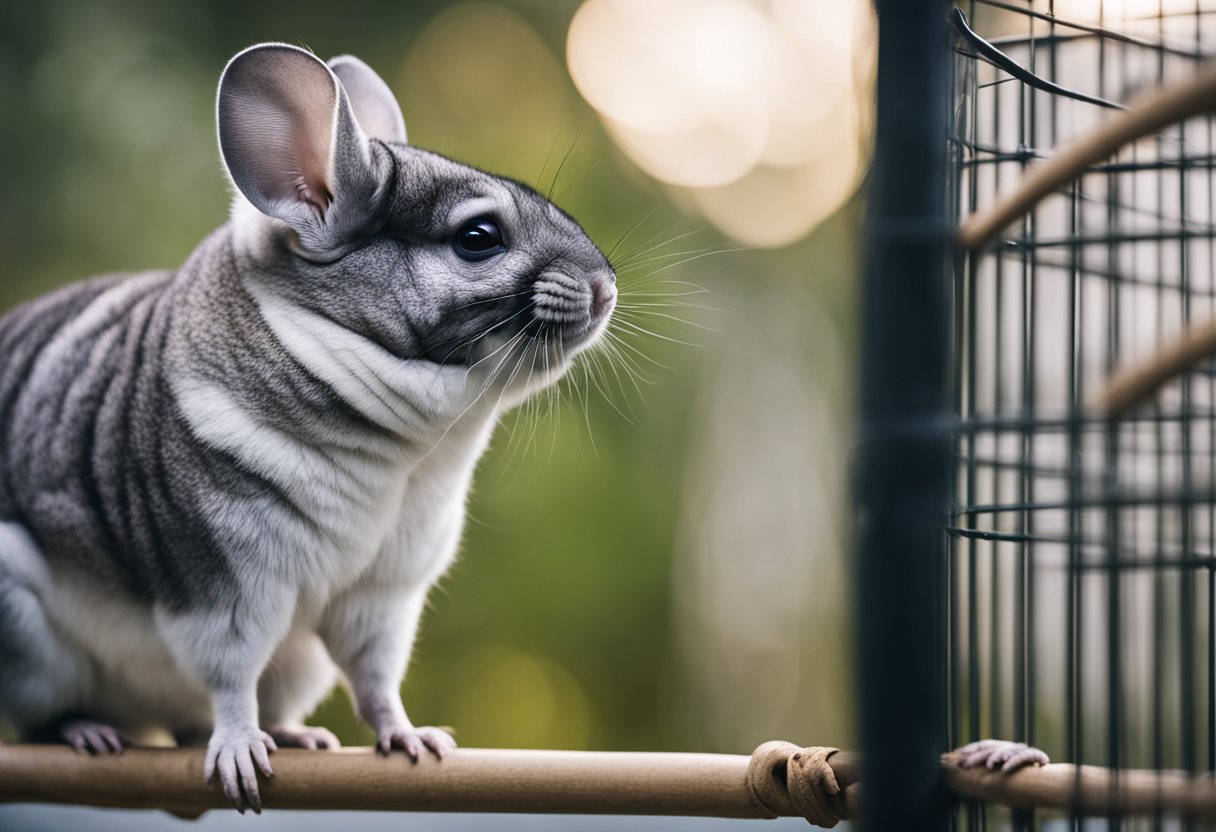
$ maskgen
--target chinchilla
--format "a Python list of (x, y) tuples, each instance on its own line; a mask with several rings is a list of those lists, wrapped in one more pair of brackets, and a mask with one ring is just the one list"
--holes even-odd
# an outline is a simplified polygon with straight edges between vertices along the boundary
[(248, 48), (229, 61), (218, 86), (217, 119), (222, 158), (237, 192), (229, 220), (200, 244), (179, 270), (94, 277), (30, 302), (0, 320), (0, 712), (27, 737), (51, 737), (96, 754), (122, 751), (125, 736), (157, 726), (183, 739), (209, 737), (204, 768), (239, 809), (260, 809), (257, 771), (272, 775), (267, 753), (277, 746), (335, 747), (333, 734), (302, 722), (342, 675), (381, 749), (442, 755), (455, 744), (443, 730), (411, 724), (399, 693), (425, 597), (457, 552), (471, 475), (500, 413), (562, 377), (573, 356), (599, 338), (616, 304), (615, 275), (607, 259), (573, 219), (526, 186), (407, 145), (403, 117), (386, 84), (363, 62), (345, 55), (324, 63), (306, 50), (272, 42)]

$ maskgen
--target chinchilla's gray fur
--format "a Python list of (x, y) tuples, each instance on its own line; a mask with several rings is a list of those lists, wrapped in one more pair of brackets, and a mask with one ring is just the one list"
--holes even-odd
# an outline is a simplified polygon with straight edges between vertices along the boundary
[[(238, 807), (260, 808), (256, 770), (270, 771), (266, 754), (277, 742), (318, 748), (337, 744), (329, 732), (302, 722), (341, 675), (383, 750), (442, 753), (453, 745), (446, 733), (410, 723), (398, 694), (426, 593), (455, 557), (471, 473), (499, 413), (561, 377), (573, 355), (600, 336), (615, 303), (614, 277), (606, 259), (575, 222), (529, 188), (406, 145), (404, 121), (386, 86), (365, 64), (346, 56), (326, 64), (297, 47), (266, 43), (236, 55), (221, 80), (217, 109), (222, 156), (237, 190), (232, 216), (175, 271), (98, 277), (32, 301), (0, 320), (0, 712), (28, 736), (45, 734), (97, 753), (119, 748), (123, 735), (158, 726), (182, 737), (210, 735), (206, 765)], [(506, 249), (479, 263), (457, 256), (452, 240), (463, 224), (480, 217), (498, 225)]]

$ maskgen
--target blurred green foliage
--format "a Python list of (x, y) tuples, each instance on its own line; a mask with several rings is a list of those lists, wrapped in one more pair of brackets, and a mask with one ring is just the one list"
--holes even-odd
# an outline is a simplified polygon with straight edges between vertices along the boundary
[[(714, 679), (689, 675), (673, 597), (673, 556), (697, 515), (684, 502), (708, 389), (722, 356), (749, 349), (764, 358), (766, 319), (747, 305), (758, 296), (789, 310), (793, 337), (806, 346), (794, 384), (807, 384), (825, 400), (823, 423), (805, 425), (836, 449), (818, 473), (836, 524), (822, 534), (830, 557), (843, 559), (844, 467), (851, 419), (855, 205), (849, 205), (803, 243), (776, 252), (740, 251), (694, 260), (650, 276), (644, 269), (622, 277), (623, 295), (660, 293), (680, 280), (710, 289), (716, 313), (690, 307), (645, 325), (658, 334), (630, 339), (649, 382), (632, 383), (621, 365), (601, 369), (600, 385), (584, 381), (506, 421), (478, 473), (461, 560), (433, 596), (405, 688), (406, 704), (416, 722), (454, 725), (464, 744), (572, 748), (746, 751), (771, 735), (831, 744), (851, 740), (848, 593), (837, 588), (807, 614), (806, 665), (794, 677), (791, 707), (779, 713), (750, 707), (745, 689), (736, 706), (737, 732), (716, 731), (697, 700)], [(621, 249), (625, 255), (699, 227), (617, 152), (567, 78), (563, 38), (577, 0), (517, 0), (459, 6), (434, 0), (345, 4), (49, 0), (31, 3), (0, 0), (0, 135), (4, 171), (0, 179), (0, 310), (68, 281), (98, 272), (175, 266), (226, 216), (228, 195), (214, 139), (214, 86), (228, 57), (253, 42), (275, 39), (308, 46), (322, 56), (354, 52), (383, 74), (401, 100), (412, 143), (548, 188), (562, 162), (553, 193), (606, 249), (645, 217)], [(368, 741), (340, 693), (315, 717), (349, 742)], [(730, 245), (707, 229), (655, 253)], [(780, 419), (782, 399), (750, 403)], [(714, 658), (726, 672), (736, 657), (725, 650)], [(739, 558), (762, 557), (764, 537)], [(811, 319), (829, 323), (803, 333)], [(757, 690), (772, 681), (756, 673)], [(692, 348), (657, 336), (699, 343)]]

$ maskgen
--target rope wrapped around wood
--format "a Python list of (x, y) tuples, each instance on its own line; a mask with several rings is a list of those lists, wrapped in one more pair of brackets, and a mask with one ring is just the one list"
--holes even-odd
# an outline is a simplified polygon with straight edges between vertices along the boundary
[(859, 786), (855, 783), (841, 786), (829, 761), (840, 750), (832, 747), (800, 747), (784, 741), (770, 741), (761, 745), (753, 752), (747, 774), (748, 788), (756, 802), (774, 817), (801, 814), (810, 824), (831, 829), (841, 820), (858, 817), (860, 803)]

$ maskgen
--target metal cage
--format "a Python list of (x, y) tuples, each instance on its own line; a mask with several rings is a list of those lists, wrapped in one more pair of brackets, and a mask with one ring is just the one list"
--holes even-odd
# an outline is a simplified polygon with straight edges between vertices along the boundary
[[(1095, 405), (1113, 372), (1130, 362), (1144, 360), (1195, 322), (1216, 317), (1216, 124), (1207, 116), (1187, 119), (1130, 144), (1051, 193), (982, 248), (956, 251), (950, 270), (949, 369), (953, 399), (952, 480), (947, 566), (947, 721), (950, 746), (987, 736), (1016, 739), (1040, 746), (1055, 759), (1122, 769), (1216, 771), (1216, 388), (1212, 367), (1203, 364), (1167, 384), (1153, 400), (1114, 418)], [(953, 12), (948, 213), (961, 223), (1016, 189), (1028, 167), (1085, 136), (1140, 93), (1193, 77), (1216, 41), (1216, 2), (1003, 2), (976, 0)], [(972, 806), (959, 817), (971, 829), (994, 813)], [(1037, 818), (1018, 813), (1014, 828), (1030, 827)]]

